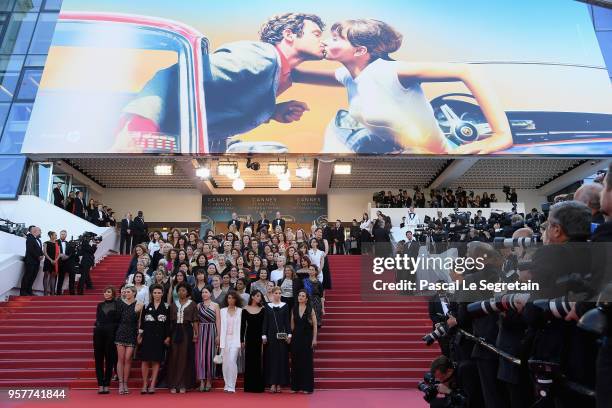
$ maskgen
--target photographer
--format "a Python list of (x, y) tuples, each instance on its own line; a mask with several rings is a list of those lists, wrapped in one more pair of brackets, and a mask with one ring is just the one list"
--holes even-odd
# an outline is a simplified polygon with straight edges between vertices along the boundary
[(430, 370), (430, 375), (427, 375), (424, 382), (418, 385), (420, 390), (426, 393), (425, 398), (433, 408), (460, 407), (472, 406), (466, 404), (466, 399), (461, 392), (459, 387), (461, 376), (459, 370), (451, 361), (447, 356), (439, 356), (431, 363)]
[[(533, 404), (533, 389), (527, 365), (518, 366), (499, 356), (499, 366), (497, 376), (506, 389), (509, 397), (509, 404), (511, 408), (519, 408), (528, 407)], [(524, 352), (523, 341), (526, 335), (527, 325), (521, 315), (517, 311), (510, 310), (500, 313), (499, 322), (499, 333), (495, 344), (497, 348), (511, 355), (519, 357), (526, 363), (528, 357)], [(518, 272), (518, 281), (527, 282), (531, 277), (529, 272), (517, 270), (519, 262), (524, 262), (530, 259), (531, 250), (524, 248), (517, 255), (514, 248), (509, 250), (504, 248), (502, 250), (506, 256), (504, 271), (506, 276), (509, 269)], [(512, 239), (527, 238), (533, 238), (533, 231), (529, 228), (521, 228), (514, 232)], [(508, 280), (515, 280), (517, 276), (513, 274)]]
[(95, 240), (95, 234), (91, 233), (85, 233), (80, 239), (79, 251), (78, 254), (81, 258), (79, 266), (79, 272), (81, 276), (78, 283), (78, 295), (82, 295), (85, 284), (89, 290), (93, 289), (92, 282), (90, 276), (90, 269), (95, 265), (95, 257), (94, 255), (97, 249), (97, 240)]
[[(608, 315), (608, 329), (607, 336), (602, 343), (599, 349), (596, 364), (596, 385), (595, 389), (597, 397), (597, 408), (612, 407), (612, 395), (609, 388), (612, 381), (612, 343), (610, 329), (612, 326), (612, 319)], [(603, 187), (600, 193), (600, 210), (606, 218), (606, 222), (599, 226), (591, 238), (592, 242), (612, 242), (612, 164), (603, 180)], [(602, 264), (607, 265), (608, 271), (611, 264), (610, 259), (612, 252), (606, 250), (607, 260)], [(606, 281), (609, 282), (610, 276), (606, 274)]]
[[(559, 283), (572, 274), (577, 274), (583, 284), (588, 285), (589, 276), (593, 270), (591, 252), (584, 243), (590, 235), (591, 211), (587, 206), (576, 201), (562, 201), (550, 207), (545, 235), (548, 244), (538, 249), (535, 253), (530, 271), (534, 278), (540, 285), (540, 290), (537, 294), (538, 298), (555, 299), (576, 291), (570, 283)], [(568, 380), (593, 389), (595, 381), (595, 362), (597, 349), (594, 336), (578, 328), (575, 323), (563, 320), (564, 316), (550, 318), (542, 315), (534, 304), (527, 304), (524, 314), (531, 327), (535, 332), (531, 356), (532, 360), (540, 360), (560, 365), (561, 370)], [(594, 406), (593, 399), (562, 386), (556, 386), (553, 390), (555, 407), (587, 407)]]
[[(504, 386), (497, 378), (499, 362), (498, 355), (478, 344), (475, 344), (470, 357), (476, 362), (484, 401), (487, 408), (501, 408), (508, 407), (508, 400)], [(474, 241), (468, 244), (467, 257), (474, 259), (480, 258), (484, 260), (484, 269), (463, 276), (466, 284), (477, 283), (482, 280), (489, 282), (498, 282), (503, 261), (502, 256), (488, 243)], [(482, 339), (490, 344), (495, 344), (499, 329), (497, 324), (498, 316), (494, 314), (490, 314), (472, 321), (473, 335)], [(468, 294), (472, 297), (476, 296), (480, 299), (486, 299), (493, 296), (493, 292), (482, 290), (477, 292), (473, 291)], [(466, 309), (462, 307), (459, 311), (459, 319), (464, 326), (472, 317), (465, 315)]]

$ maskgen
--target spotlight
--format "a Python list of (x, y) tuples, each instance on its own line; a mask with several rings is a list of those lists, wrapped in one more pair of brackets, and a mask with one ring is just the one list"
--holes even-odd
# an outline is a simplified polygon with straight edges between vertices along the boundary
[(240, 178), (236, 178), (233, 182), (232, 184), (232, 188), (236, 191), (240, 191), (244, 190), (245, 186), (245, 182), (244, 180)]
[(196, 176), (202, 179), (206, 179), (210, 177), (211, 175), (211, 173), (210, 168), (206, 167), (201, 167), (197, 169), (196, 170)]
[(307, 158), (305, 156), (304, 158), (298, 159), (296, 163), (297, 167), (295, 172), (296, 176), (297, 177), (301, 179), (306, 179), (311, 178), (313, 173), (312, 170), (311, 166)]
[(339, 175), (350, 175), (351, 173), (352, 167), (351, 163), (347, 162), (339, 162), (341, 163), (336, 163), (334, 166), (334, 174)]
[(282, 178), (284, 179), (280, 179), (279, 182), (278, 186), (281, 191), (287, 191), (291, 189), (291, 183), (289, 179), (287, 178)]
[(229, 161), (220, 161), (217, 166), (217, 173), (220, 175), (229, 177), (237, 172), (238, 168), (238, 166), (237, 162), (227, 160)]
[(268, 168), (269, 174), (278, 176), (287, 173), (288, 167), (288, 165), (286, 161), (281, 162), (280, 160), (279, 160), (268, 163)]
[(310, 168), (306, 167), (300, 167), (295, 170), (296, 177), (297, 177), (301, 179), (307, 179), (311, 177), (312, 175), (312, 171)]
[(155, 175), (162, 176), (168, 176), (173, 174), (173, 168), (172, 164), (165, 163), (162, 163), (155, 165), (154, 170)]
[(246, 167), (254, 171), (259, 171), (261, 166), (259, 162), (255, 162), (250, 158), (247, 159)]

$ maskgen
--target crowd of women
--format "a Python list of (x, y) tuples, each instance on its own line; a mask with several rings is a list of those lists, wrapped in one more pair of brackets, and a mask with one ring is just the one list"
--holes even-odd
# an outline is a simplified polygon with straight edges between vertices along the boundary
[(211, 391), (214, 378), (223, 377), (225, 392), (235, 393), (238, 373), (243, 373), (245, 392), (263, 392), (267, 386), (270, 392), (281, 392), (282, 387), (291, 385), (291, 392), (312, 393), (314, 388), (313, 351), (325, 311), (324, 290), (332, 287), (327, 257), (330, 246), (321, 228), (312, 228), (310, 235), (302, 229), (277, 228), (270, 233), (266, 227), (256, 232), (249, 225), (240, 232), (231, 224), (226, 235), (207, 231), (201, 240), (197, 231), (184, 235), (174, 229), (165, 240), (158, 231), (152, 233), (148, 244), (137, 244), (119, 296), (113, 287), (105, 288), (103, 301), (98, 305), (93, 339), (94, 343), (96, 373), (100, 394), (108, 394), (114, 371), (119, 382), (119, 394), (127, 394), (132, 360), (140, 361), (142, 374), (141, 394), (152, 394), (160, 384), (167, 386), (172, 393), (183, 393), (194, 387), (203, 392)]

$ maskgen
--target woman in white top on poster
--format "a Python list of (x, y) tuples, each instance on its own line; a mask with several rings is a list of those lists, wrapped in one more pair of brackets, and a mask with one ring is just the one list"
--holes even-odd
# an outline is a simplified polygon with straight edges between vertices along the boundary
[[(327, 130), (323, 152), (394, 153), (406, 152), (420, 154), (489, 154), (512, 146), (512, 135), (507, 117), (491, 88), (480, 73), (476, 74), (476, 67), (467, 64), (453, 63), (431, 63), (394, 61), (389, 55), (399, 49), (402, 43), (402, 35), (389, 25), (381, 21), (372, 19), (358, 19), (338, 22), (332, 25), (330, 38), (325, 41), (325, 59), (341, 62), (343, 66), (333, 73), (297, 71), (292, 75), (295, 82), (334, 86), (342, 85), (347, 89), (349, 104), (348, 112), (341, 110)], [(463, 82), (474, 97), (491, 129), (490, 137), (456, 147), (451, 146), (439, 126), (432, 107), (420, 86), (424, 82)], [(350, 132), (339, 132), (348, 128)]]

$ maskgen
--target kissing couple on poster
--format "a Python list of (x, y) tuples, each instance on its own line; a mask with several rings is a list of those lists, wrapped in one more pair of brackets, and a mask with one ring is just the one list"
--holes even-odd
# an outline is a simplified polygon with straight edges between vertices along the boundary
[[(491, 88), (472, 65), (456, 63), (430, 63), (395, 61), (389, 56), (402, 46), (402, 35), (385, 22), (372, 19), (346, 20), (332, 24), (329, 34), (324, 37), (325, 26), (321, 18), (312, 14), (286, 13), (271, 17), (259, 30), (260, 41), (241, 41), (229, 43), (204, 56), (204, 84), (209, 152), (222, 153), (228, 150), (229, 141), (235, 141), (236, 137), (272, 120), (284, 123), (298, 122), (309, 109), (305, 102), (292, 100), (277, 103), (277, 99), (295, 82), (323, 86), (345, 86), (348, 96), (348, 110), (339, 110), (325, 129), (323, 153), (481, 154), (489, 154), (512, 146), (512, 138), (507, 117)], [(432, 107), (421, 87), (422, 82), (456, 82), (464, 83), (478, 104), (488, 125), (488, 137), (465, 144), (452, 143), (440, 128)], [(159, 84), (177, 83), (167, 77), (176, 75), (176, 67), (172, 66), (158, 72), (145, 86), (138, 96), (123, 109), (128, 118), (123, 124), (128, 131), (151, 130), (164, 132), (162, 123), (168, 123), (168, 108), (164, 106)], [(299, 68), (302, 63), (324, 59), (337, 61), (343, 65), (335, 71), (306, 71)], [(162, 99), (150, 105), (140, 103), (145, 96), (149, 102), (153, 94)], [(248, 151), (259, 151), (252, 147)]]

